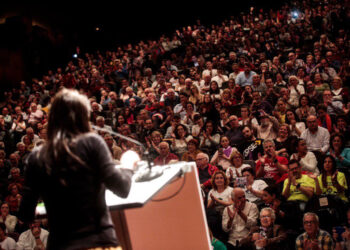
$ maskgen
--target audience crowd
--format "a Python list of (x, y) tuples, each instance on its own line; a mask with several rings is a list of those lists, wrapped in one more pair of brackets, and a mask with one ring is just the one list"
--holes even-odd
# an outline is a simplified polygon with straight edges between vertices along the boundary
[(196, 161), (209, 225), (214, 243), (221, 241), (220, 249), (276, 249), (280, 247), (303, 249), (350, 249), (350, 222), (348, 182), (350, 177), (349, 83), (350, 79), (349, 48), (349, 10), (345, 1), (327, 1), (305, 0), (285, 3), (280, 9), (267, 11), (253, 9), (224, 21), (220, 25), (204, 26), (200, 22), (177, 31), (170, 36), (162, 35), (158, 41), (145, 41), (120, 47), (113, 51), (84, 53), (77, 48), (77, 57), (65, 67), (49, 72), (40, 79), (21, 81), (19, 85), (5, 93), (6, 99), (1, 103), (0, 128), (0, 195), (1, 205), (0, 228), (0, 249), (45, 249), (49, 227), (36, 221), (25, 226), (17, 217), (24, 180), (25, 160), (31, 150), (45, 142), (47, 118), (50, 111), (50, 99), (62, 88), (74, 88), (87, 95), (91, 103), (91, 124), (104, 129), (98, 132), (105, 140), (115, 160), (119, 160), (124, 151), (133, 150), (142, 155), (140, 147), (105, 131), (114, 131), (142, 142), (149, 150), (148, 159), (158, 166), (177, 161)]

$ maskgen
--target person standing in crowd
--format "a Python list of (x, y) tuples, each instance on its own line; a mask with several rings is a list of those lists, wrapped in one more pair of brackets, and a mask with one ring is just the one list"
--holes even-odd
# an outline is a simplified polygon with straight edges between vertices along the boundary
[(132, 170), (116, 168), (108, 148), (101, 137), (91, 132), (89, 123), (90, 105), (87, 97), (73, 90), (63, 89), (55, 97), (51, 106), (48, 122), (48, 138), (44, 145), (35, 149), (28, 158), (25, 176), (25, 187), (19, 213), (20, 220), (24, 222), (31, 222), (34, 217), (34, 211), (40, 195), (45, 203), (50, 227), (50, 234), (48, 240), (48, 248), (53, 247), (60, 249), (117, 246), (115, 231), (108, 212), (104, 197), (105, 186), (121, 197), (126, 197), (130, 189)]

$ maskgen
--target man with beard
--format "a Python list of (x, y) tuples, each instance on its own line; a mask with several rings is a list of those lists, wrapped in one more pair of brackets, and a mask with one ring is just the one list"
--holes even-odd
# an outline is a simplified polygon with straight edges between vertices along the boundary
[(300, 163), (296, 160), (291, 160), (288, 165), (288, 178), (284, 182), (282, 195), (289, 201), (295, 201), (305, 203), (313, 196), (315, 185), (319, 185), (317, 178), (313, 179), (307, 175), (302, 173)]
[(263, 139), (263, 140), (270, 139), (272, 140), (276, 138), (279, 128), (279, 124), (278, 120), (274, 117), (266, 114), (263, 110), (260, 110), (259, 112), (261, 116), (260, 117), (260, 125), (256, 125), (252, 124), (251, 125), (257, 132), (257, 137)]
[(242, 153), (244, 160), (252, 160), (256, 161), (258, 158), (258, 153), (259, 153), (263, 154), (262, 139), (258, 139), (254, 136), (254, 132), (252, 128), (251, 127), (246, 125), (247, 126), (243, 126), (242, 131), (244, 138), (243, 142), (238, 146), (238, 151)]
[(249, 63), (245, 63), (244, 67), (244, 71), (239, 73), (236, 78), (236, 82), (239, 86), (243, 87), (247, 85), (252, 85), (253, 81), (253, 76), (257, 74), (255, 73), (257, 72), (251, 71), (251, 67)]

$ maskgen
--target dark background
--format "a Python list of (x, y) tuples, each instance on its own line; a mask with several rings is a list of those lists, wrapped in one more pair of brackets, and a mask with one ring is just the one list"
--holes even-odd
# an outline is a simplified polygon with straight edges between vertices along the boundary
[(29, 80), (33, 77), (39, 77), (50, 69), (54, 70), (58, 67), (66, 64), (72, 57), (76, 46), (80, 46), (82, 52), (88, 51), (92, 52), (98, 50), (113, 49), (120, 45), (137, 42), (141, 40), (157, 39), (163, 34), (171, 34), (177, 29), (182, 29), (182, 27), (195, 24), (198, 18), (204, 25), (219, 24), (224, 20), (236, 15), (243, 11), (248, 11), (250, 6), (267, 9), (279, 7), (284, 2), (273, 0), (256, 2), (252, 0), (240, 1), (235, 0), (222, 2), (216, 1), (195, 3), (191, 1), (184, 2), (172, 1), (165, 1), (161, 3), (154, 3), (150, 1), (140, 4), (133, 0), (125, 3), (100, 1), (81, 3), (67, 2), (51, 3), (11, 4), (7, 3), (2, 5), (0, 9), (0, 88), (3, 90), (7, 88), (16, 86), (20, 80)]

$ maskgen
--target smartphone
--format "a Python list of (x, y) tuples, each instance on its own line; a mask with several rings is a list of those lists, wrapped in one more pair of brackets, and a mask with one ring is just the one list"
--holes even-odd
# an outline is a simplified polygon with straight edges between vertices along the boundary
[(345, 241), (344, 240), (342, 236), (342, 232), (343, 233), (345, 232), (345, 228), (342, 226), (339, 226), (335, 227), (335, 228), (337, 235), (338, 233), (337, 242)]

